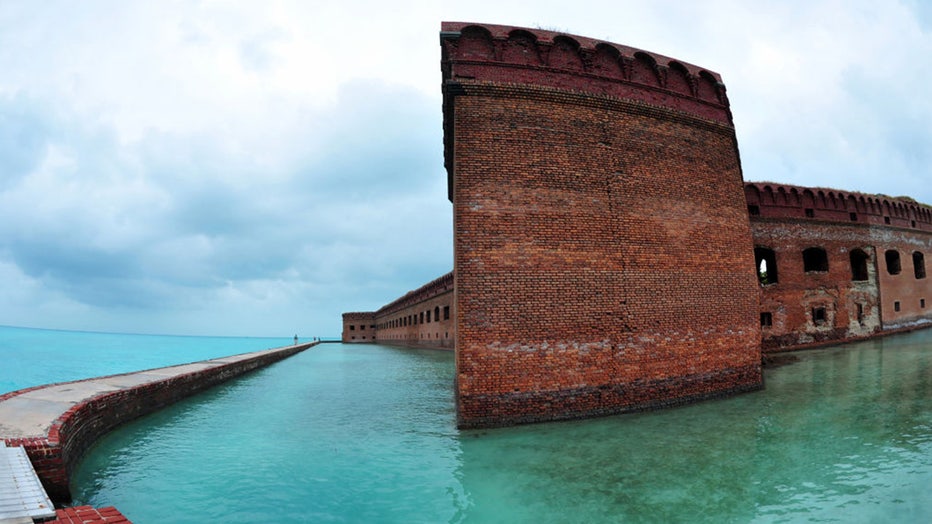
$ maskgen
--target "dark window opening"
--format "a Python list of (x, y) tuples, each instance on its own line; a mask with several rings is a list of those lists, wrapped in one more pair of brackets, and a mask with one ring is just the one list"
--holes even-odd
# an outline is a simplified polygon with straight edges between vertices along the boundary
[(349, 327), (350, 331), (355, 331), (355, 325), (350, 325)]
[(857, 319), (859, 324), (863, 325), (864, 313), (864, 309), (863, 304), (859, 303), (857, 305)]
[(431, 311), (429, 310), (425, 313), (427, 313), (426, 319), (427, 323), (430, 323), (431, 321)]
[(805, 211), (805, 216), (808, 218), (813, 218), (814, 216), (814, 209), (810, 208), (806, 208)]
[(915, 251), (912, 256), (913, 260), (915, 279), (923, 279), (926, 277), (926, 273), (924, 259), (924, 254), (918, 251)]
[(422, 324), (424, 323), (424, 312), (421, 312), (419, 316), (419, 323)]
[(763, 327), (772, 327), (772, 313), (768, 312), (761, 312), (760, 315), (760, 325)]
[(895, 301), (894, 304), (894, 310), (895, 312), (899, 312), (901, 310), (901, 306), (899, 301)]
[(858, 219), (857, 213), (856, 213), (853, 212), (849, 214), (850, 220), (851, 221), (857, 221)]
[(440, 310), (439, 306), (438, 306), (434, 308), (434, 315), (435, 321), (440, 321)]
[(824, 325), (826, 321), (826, 307), (817, 307), (812, 309), (812, 320), (814, 325), (819, 326)]
[(444, 306), (443, 310), (444, 312), (444, 320), (449, 320), (450, 316), (450, 307), (448, 306)]
[(850, 252), (850, 261), (853, 281), (867, 281), (869, 278), (868, 266), (869, 256), (866, 252), (860, 249), (855, 249)]
[(757, 205), (749, 204), (748, 207), (748, 212), (750, 216), (760, 216), (760, 207)]
[(758, 274), (759, 282), (763, 285), (773, 284), (778, 282), (778, 276), (775, 252), (771, 249), (760, 247), (755, 248), (755, 261)]
[(891, 224), (891, 221), (890, 217), (886, 216), (884, 219), (885, 224)]
[(925, 299), (923, 298), (924, 299), (920, 299), (920, 308), (925, 308)]
[(360, 328), (360, 330), (365, 330), (366, 328), (366, 326), (365, 325), (361, 325)]
[(916, 226), (916, 222), (917, 221), (913, 220), (911, 222), (911, 227), (915, 228)]
[(900, 274), (902, 269), (901, 266), (900, 255), (897, 250), (887, 250), (885, 253), (885, 257), (887, 268), (888, 273), (891, 275), (895, 275)]
[(825, 250), (818, 247), (805, 249), (803, 252), (804, 272), (827, 272), (829, 268), (828, 263), (828, 258)]

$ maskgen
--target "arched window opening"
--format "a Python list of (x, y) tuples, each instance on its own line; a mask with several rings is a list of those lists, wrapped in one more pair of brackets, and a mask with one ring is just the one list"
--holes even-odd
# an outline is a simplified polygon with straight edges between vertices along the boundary
[(772, 249), (761, 247), (755, 247), (755, 265), (757, 269), (758, 278), (761, 285), (773, 284), (778, 282), (778, 274), (775, 253)]
[(924, 260), (924, 254), (918, 251), (917, 251), (912, 254), (914, 268), (915, 278), (918, 279), (922, 279), (926, 277), (925, 265)]
[(819, 247), (812, 247), (803, 251), (804, 272), (827, 272), (829, 269), (828, 262), (828, 258), (825, 250)]
[(869, 278), (868, 266), (869, 256), (866, 252), (860, 249), (855, 249), (850, 252), (850, 258), (852, 277), (852, 281), (867, 281)]
[(888, 273), (891, 275), (895, 275), (900, 274), (901, 270), (902, 270), (901, 266), (900, 255), (897, 250), (887, 250), (885, 253), (885, 259)]

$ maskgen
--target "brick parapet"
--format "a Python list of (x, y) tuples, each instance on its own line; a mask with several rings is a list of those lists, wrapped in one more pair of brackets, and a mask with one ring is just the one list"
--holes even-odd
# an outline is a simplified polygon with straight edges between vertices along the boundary
[(932, 207), (905, 197), (892, 197), (844, 191), (826, 188), (797, 186), (764, 182), (745, 182), (745, 191), (750, 216), (762, 219), (797, 219), (805, 221), (842, 222), (840, 223), (893, 227), (903, 229), (932, 232)]
[[(281, 360), (317, 344), (313, 342), (260, 353), (252, 357), (209, 366), (199, 370), (102, 393), (78, 401), (53, 421), (46, 434), (26, 437), (5, 437), (5, 446), (23, 446), (50, 498), (59, 504), (71, 500), (69, 485), (70, 475), (87, 450), (103, 435), (120, 425), (157, 410), (230, 379)], [(46, 385), (8, 393), (0, 397), (1, 402), (26, 393), (54, 386)], [(134, 375), (127, 373), (111, 376), (57, 384), (78, 384), (106, 378)]]
[(700, 115), (730, 124), (731, 120), (725, 89), (718, 74), (703, 68), (658, 54), (626, 46), (553, 31), (488, 24), (456, 22), (442, 22), (441, 27), (442, 66), (445, 79), (454, 80), (481, 78), (495, 82), (546, 86), (640, 101)]
[(430, 299), (438, 295), (451, 292), (454, 286), (454, 276), (452, 271), (415, 289), (381, 307), (374, 313), (378, 318), (382, 318)]

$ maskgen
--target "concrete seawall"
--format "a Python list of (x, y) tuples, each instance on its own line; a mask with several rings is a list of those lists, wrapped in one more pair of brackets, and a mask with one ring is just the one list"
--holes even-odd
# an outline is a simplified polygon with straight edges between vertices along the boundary
[(0, 438), (6, 446), (24, 446), (33, 465), (52, 501), (56, 503), (66, 503), (71, 500), (69, 485), (70, 475), (84, 454), (100, 437), (118, 426), (233, 378), (284, 359), (317, 344), (313, 342), (156, 369), (29, 388), (0, 395)]

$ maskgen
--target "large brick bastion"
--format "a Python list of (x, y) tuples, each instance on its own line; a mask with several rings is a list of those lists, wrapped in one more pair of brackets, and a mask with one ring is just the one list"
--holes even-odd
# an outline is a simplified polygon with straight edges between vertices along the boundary
[[(735, 257), (734, 252), (753, 253), (734, 126), (721, 77), (712, 71), (663, 56), (618, 45), (548, 31), (462, 23), (442, 23), (441, 34), (445, 160), (454, 219), (454, 259), (451, 330), (455, 338), (458, 418), (461, 427), (489, 426), (600, 415), (658, 407), (757, 389), (762, 386), (758, 289), (753, 257)], [(399, 315), (348, 313), (344, 340), (361, 341), (357, 325), (368, 325), (367, 341), (384, 325), (397, 325)], [(400, 316), (403, 330), (425, 327), (419, 311), (415, 317)]]
[(444, 22), (440, 31), (445, 165), (454, 220), (454, 270), (374, 311), (344, 313), (342, 341), (455, 349), (458, 423), (465, 428), (576, 418), (663, 407), (762, 388), (761, 353), (864, 338), (932, 324), (932, 281), (926, 278), (925, 256), (932, 251), (932, 208), (907, 198), (744, 181), (731, 112), (721, 76), (707, 69), (653, 53), (611, 43), (549, 31), (484, 24)]

